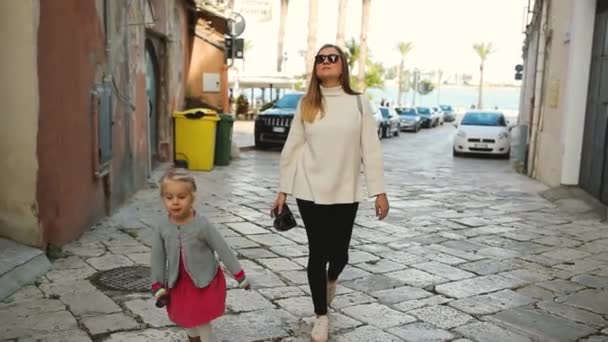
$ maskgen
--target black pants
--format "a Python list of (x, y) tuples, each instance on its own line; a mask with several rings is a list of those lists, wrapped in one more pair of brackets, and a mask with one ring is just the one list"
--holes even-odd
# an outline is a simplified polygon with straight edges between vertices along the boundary
[(348, 263), (348, 252), (354, 223), (359, 203), (343, 204), (321, 205), (298, 199), (297, 203), (307, 233), (309, 250), (307, 273), (316, 315), (325, 315), (327, 311), (327, 280), (335, 281)]

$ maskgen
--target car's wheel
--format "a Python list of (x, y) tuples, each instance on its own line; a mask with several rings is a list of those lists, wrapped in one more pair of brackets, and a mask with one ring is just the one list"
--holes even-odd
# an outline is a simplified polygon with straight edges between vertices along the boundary
[(508, 152), (501, 155), (500, 156), (501, 159), (509, 160), (510, 158), (510, 151), (508, 151)]
[(453, 150), (453, 157), (461, 157), (462, 155), (462, 153), (457, 151), (454, 149)]
[(421, 125), (417, 125), (419, 126), (416, 126), (415, 131), (416, 133), (420, 131), (421, 129)]

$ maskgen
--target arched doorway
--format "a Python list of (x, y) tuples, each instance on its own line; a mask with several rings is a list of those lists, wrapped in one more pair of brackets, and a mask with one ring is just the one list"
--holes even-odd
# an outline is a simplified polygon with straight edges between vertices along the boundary
[(150, 160), (150, 169), (153, 163), (158, 160), (158, 148), (159, 144), (158, 133), (158, 124), (159, 120), (158, 116), (158, 112), (159, 79), (158, 62), (153, 43), (147, 39), (145, 45), (146, 82), (147, 107), (148, 117), (149, 156)]

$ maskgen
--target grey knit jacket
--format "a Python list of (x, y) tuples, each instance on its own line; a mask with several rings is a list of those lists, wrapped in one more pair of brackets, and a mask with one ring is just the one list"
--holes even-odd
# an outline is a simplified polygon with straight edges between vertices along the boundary
[(173, 287), (178, 277), (180, 253), (180, 243), (183, 249), (184, 263), (186, 268), (196, 287), (200, 288), (207, 287), (217, 274), (219, 264), (214, 253), (215, 251), (223, 263), (234, 276), (243, 270), (238, 260), (222, 236), (212, 223), (197, 214), (194, 219), (187, 224), (178, 226), (170, 222), (168, 218), (163, 219), (160, 225), (154, 230), (152, 240), (151, 265), (151, 279), (153, 284), (158, 283), (169, 288)]

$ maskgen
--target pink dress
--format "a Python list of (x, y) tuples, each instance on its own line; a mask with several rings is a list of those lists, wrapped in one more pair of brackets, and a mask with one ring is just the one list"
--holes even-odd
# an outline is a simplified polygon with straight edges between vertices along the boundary
[(226, 281), (223, 272), (219, 266), (215, 277), (208, 286), (201, 288), (197, 288), (187, 271), (184, 263), (182, 250), (180, 254), (179, 272), (177, 280), (173, 288), (168, 289), (169, 297), (169, 303), (166, 308), (168, 313), (169, 319), (176, 324), (185, 328), (192, 328), (209, 322), (223, 315), (225, 311), (226, 287)]

